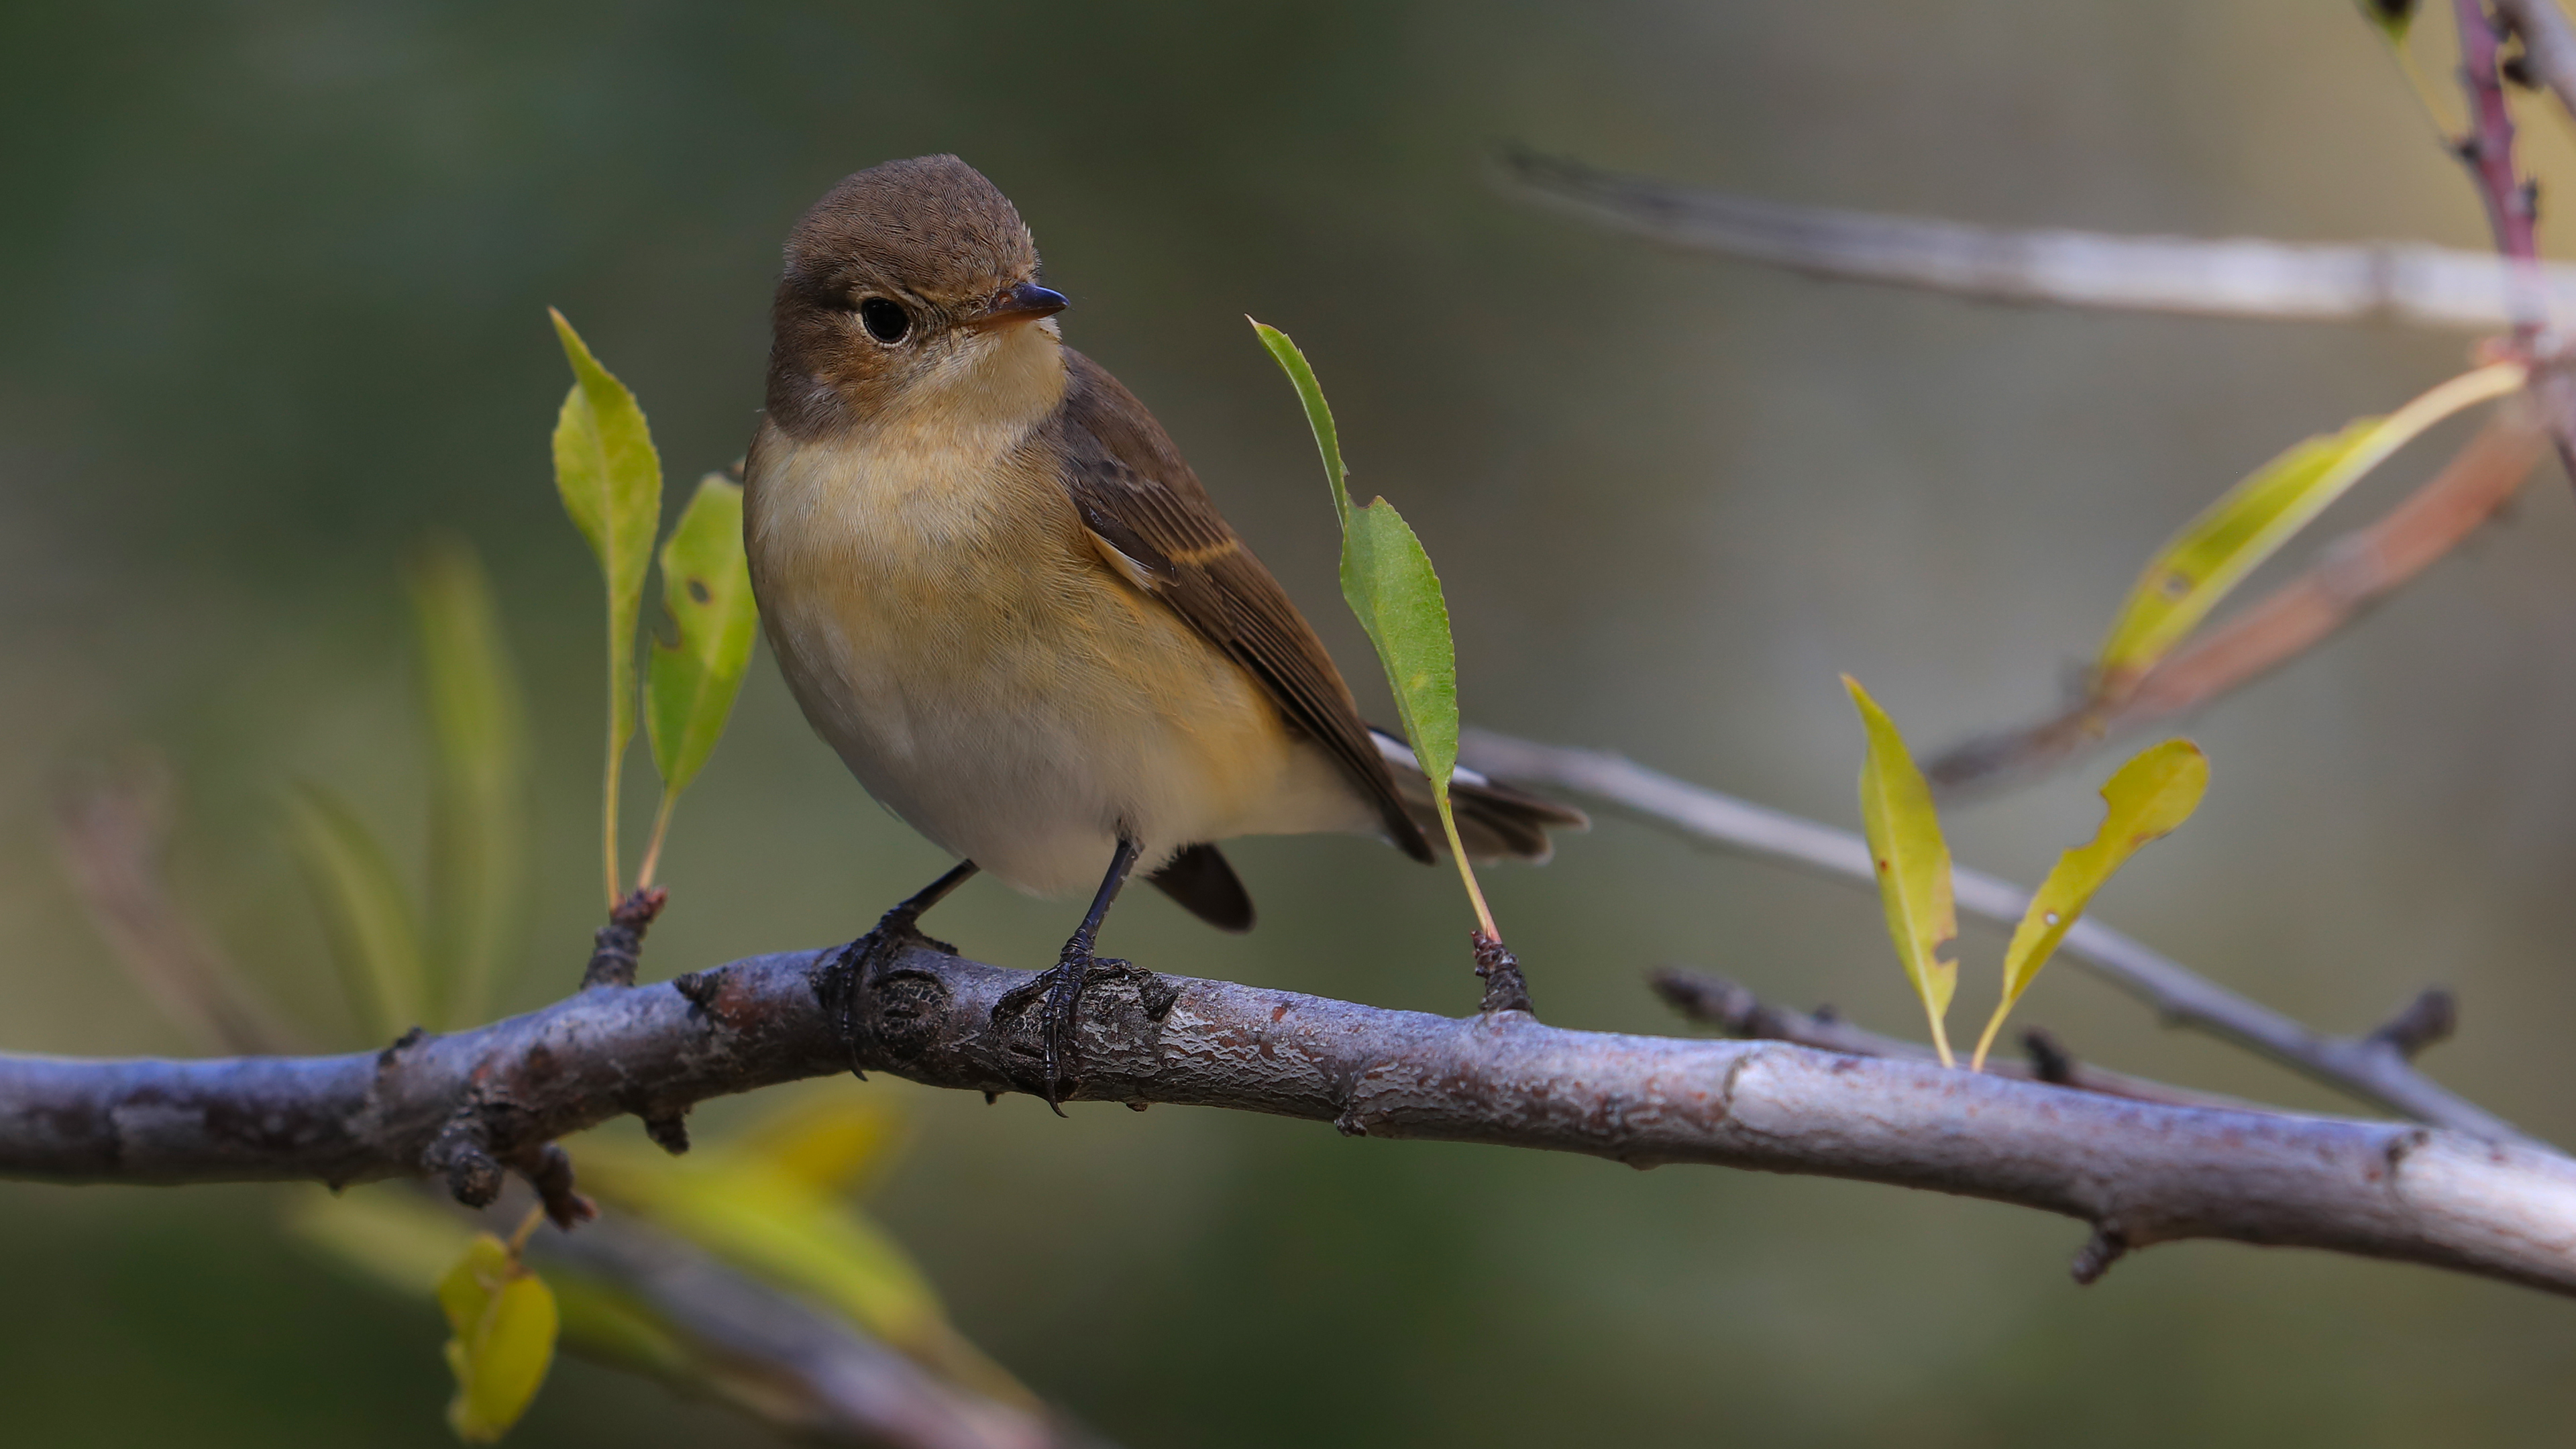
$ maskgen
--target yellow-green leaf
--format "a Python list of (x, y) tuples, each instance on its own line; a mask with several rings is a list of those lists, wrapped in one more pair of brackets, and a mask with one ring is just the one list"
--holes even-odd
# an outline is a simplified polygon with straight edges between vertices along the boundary
[(1027, 1392), (955, 1331), (927, 1278), (899, 1244), (843, 1196), (806, 1175), (802, 1165), (781, 1163), (750, 1150), (724, 1149), (680, 1159), (628, 1144), (585, 1139), (572, 1149), (581, 1183), (602, 1200), (651, 1220), (743, 1270), (830, 1306), (887, 1343), (985, 1392), (1023, 1402)]
[[(409, 1182), (394, 1182), (334, 1194), (315, 1189), (288, 1214), (288, 1227), (299, 1237), (379, 1287), (411, 1298), (433, 1297), (476, 1233), (453, 1208), (433, 1201)], [(695, 1385), (724, 1382), (730, 1368), (719, 1356), (698, 1350), (630, 1292), (579, 1271), (550, 1267), (546, 1282), (556, 1298), (562, 1344), (581, 1353)]]
[(2507, 361), (2470, 372), (2436, 387), (2385, 418), (2359, 418), (2338, 433), (2309, 438), (2286, 451), (2229, 490), (2156, 553), (2134, 586), (2105, 639), (2097, 666), (2096, 692), (2116, 698), (2189, 634), (2231, 590), (2375, 466), (2420, 432), (2453, 413), (2521, 387), (2526, 369)]
[(492, 985), (518, 925), (525, 900), (528, 760), (524, 707), (490, 586), (471, 549), (460, 538), (436, 538), (411, 561), (408, 580), (417, 629), (424, 699), (435, 745), (428, 903), (431, 1025), (450, 1028), (480, 1021), (488, 1007)]
[(742, 488), (718, 474), (705, 477), (660, 554), (665, 607), (677, 637), (671, 642), (655, 641), (648, 687), (647, 724), (652, 754), (668, 797), (675, 798), (702, 768), (724, 729), (747, 668), (758, 623), (744, 548)]
[(320, 908), (327, 937), (355, 1011), (370, 1034), (384, 1041), (427, 1019), (426, 970), (420, 931), (410, 902), (386, 854), (371, 831), (338, 796), (320, 786), (304, 784), (289, 794), (292, 845)]
[(450, 1428), (468, 1443), (495, 1443), (520, 1418), (542, 1383), (552, 1360), (559, 1324), (554, 1296), (543, 1280), (518, 1263), (500, 1238), (479, 1233), (438, 1285), (437, 1295), (452, 1330), (445, 1354), (458, 1388), (447, 1409)]
[(454, 1210), (425, 1199), (409, 1181), (359, 1187), (337, 1195), (316, 1188), (288, 1214), (288, 1225), (299, 1237), (386, 1288), (413, 1296), (433, 1292), (473, 1237), (473, 1232)]
[(738, 1136), (699, 1155), (702, 1161), (721, 1161), (739, 1157), (763, 1162), (820, 1192), (846, 1194), (859, 1190), (881, 1174), (895, 1157), (905, 1135), (902, 1117), (881, 1098), (831, 1090), (789, 1095), (785, 1105), (773, 1109)]
[(2204, 753), (2189, 740), (2169, 740), (2140, 753), (2113, 775), (2100, 791), (2107, 807), (2103, 823), (2090, 843), (2063, 853), (2033, 897), (2011, 940), (2004, 960), (2003, 996), (1977, 1047), (1972, 1065), (1979, 1070), (2005, 1019), (2098, 890), (2138, 849), (2178, 828), (2194, 811), (2205, 793), (2209, 771)]
[(1908, 977), (1924, 1004), (1934, 1043), (1945, 1066), (1954, 1061), (1946, 1037), (1945, 1018), (1956, 984), (1956, 961), (1942, 959), (1940, 953), (1957, 935), (1951, 859), (1926, 781), (1889, 717), (1850, 675), (1842, 678), (1864, 724), (1868, 748), (1860, 780), (1862, 814), (1891, 938)]
[(550, 312), (575, 379), (560, 412), (553, 445), (558, 490), (565, 510), (589, 544), (603, 573), (608, 617), (608, 725), (603, 834), (610, 901), (621, 895), (617, 859), (617, 790), (623, 756), (633, 736), (637, 709), (636, 636), (646, 575), (660, 521), (662, 473), (646, 420), (630, 390), (600, 365), (560, 312)]

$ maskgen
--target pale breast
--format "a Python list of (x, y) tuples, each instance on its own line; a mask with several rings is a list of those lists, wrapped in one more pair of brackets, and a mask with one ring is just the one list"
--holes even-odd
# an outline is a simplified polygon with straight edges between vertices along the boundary
[(765, 429), (747, 501), (747, 545), (765, 623), (787, 680), (809, 719), (871, 793), (929, 838), (1029, 892), (1065, 895), (1095, 886), (1122, 829), (1146, 843), (1148, 867), (1182, 845), (1246, 834), (1370, 828), (1370, 817), (1328, 758), (1290, 733), (1255, 679), (1100, 561), (1046, 458), (1028, 446), (973, 448), (915, 429), (884, 429), (806, 445)]

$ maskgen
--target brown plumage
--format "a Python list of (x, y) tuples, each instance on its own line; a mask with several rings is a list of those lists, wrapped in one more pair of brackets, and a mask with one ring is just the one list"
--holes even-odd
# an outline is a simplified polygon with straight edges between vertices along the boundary
[[(1078, 889), (1120, 854), (1203, 919), (1234, 930), (1250, 925), (1250, 900), (1213, 842), (1235, 834), (1364, 829), (1423, 861), (1433, 860), (1427, 789), (1410, 789), (1306, 620), (1229, 526), (1151, 413), (1099, 365), (1059, 343), (1052, 314), (1064, 301), (1038, 284), (1038, 252), (1014, 208), (982, 176), (951, 156), (888, 163), (842, 181), (795, 228), (776, 297), (767, 412), (747, 470), (746, 536), (765, 624), (799, 705), (874, 795), (937, 842), (1032, 892)], [(1581, 814), (1462, 775), (1456, 790), (1468, 850), (1544, 858), (1547, 827), (1583, 825)], [(1104, 911), (1121, 863), (1094, 905)]]

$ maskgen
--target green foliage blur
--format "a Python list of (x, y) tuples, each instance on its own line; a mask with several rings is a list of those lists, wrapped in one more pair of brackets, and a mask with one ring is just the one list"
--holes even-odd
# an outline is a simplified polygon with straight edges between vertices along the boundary
[[(1328, 359), (1341, 430), (1441, 563), (1473, 723), (1595, 745), (1804, 814), (1848, 824), (1857, 734), (1835, 672), (1864, 677), (1925, 748), (2048, 707), (2153, 547), (2266, 456), (2459, 370), (2457, 337), (1981, 308), (1664, 253), (1500, 201), (1481, 180), (1483, 148), (1506, 137), (1681, 181), (1995, 224), (2486, 244), (2477, 204), (2347, 6), (2037, 4), (1071, 6), (32, 4), (0, 15), (0, 699), (0, 1048), (96, 1053), (188, 1050), (96, 939), (51, 859), (49, 804), (66, 770), (146, 746), (185, 784), (175, 876), (233, 959), (318, 1042), (363, 1043), (297, 856), (299, 781), (420, 852), (439, 796), (400, 565), (442, 531), (483, 558), (526, 689), (524, 892), (491, 955), (490, 1010), (523, 1010), (571, 989), (599, 914), (600, 586), (550, 487), (559, 305), (648, 404), (669, 467), (706, 472), (739, 457), (760, 397), (768, 292), (785, 229), (840, 174), (889, 157), (953, 149), (991, 175), (1035, 227), (1070, 338), (1143, 396), (1381, 713), (1364, 636), (1333, 598), (1337, 541), (1302, 428), (1239, 319), (1258, 314)], [(2576, 1317), (2555, 1299), (2417, 1270), (2213, 1245), (2156, 1248), (2081, 1291), (2064, 1276), (2078, 1226), (1998, 1207), (1867, 1186), (1341, 1138), (1314, 1123), (937, 1094), (872, 1080), (916, 1124), (914, 1149), (869, 1209), (919, 1260), (965, 1338), (1126, 1445), (2412, 1445), (2553, 1443), (2576, 1416)], [(2545, 478), (2515, 516), (2324, 650), (2194, 722), (2228, 779), (2186, 838), (2127, 866), (2103, 917), (2224, 981), (2329, 1029), (2358, 1030), (2431, 981), (2462, 993), (2463, 1032), (2427, 1059), (2442, 1079), (2541, 1135), (2576, 1142), (2574, 894), (2575, 506)], [(0, 1188), (0, 1438), (39, 1444), (445, 1445), (445, 1323), (422, 1302), (377, 1294), (282, 1232), (273, 1190)], [(1917, 1018), (1864, 895), (1606, 821), (1542, 869), (1486, 873), (1545, 1017), (1572, 1026), (1671, 1031), (1637, 973), (1676, 960), (1897, 1032)], [(670, 842), (646, 975), (850, 937), (944, 861), (863, 797), (760, 660)], [(1123, 905), (1104, 944), (1147, 965), (1454, 1013), (1473, 1008), (1450, 882), (1366, 840), (1230, 847), (1264, 914), (1251, 937), (1216, 936), (1147, 892)], [(2318, 1109), (2342, 1103), (2061, 970), (2019, 1008), (2106, 1065)], [(761, 1441), (728, 1411), (565, 1359), (514, 1442), (623, 1447)], [(2027, 871), (2096, 818), (2095, 768), (1944, 820), (1962, 861)], [(936, 932), (983, 958), (1043, 965), (1068, 912), (976, 881), (935, 917)], [(2324, 529), (2384, 508), (2466, 433), (2455, 421), (2356, 487)], [(2570, 128), (2532, 112), (2524, 145), (2549, 197), (2576, 177)], [(693, 1118), (712, 1142), (758, 1102)]]

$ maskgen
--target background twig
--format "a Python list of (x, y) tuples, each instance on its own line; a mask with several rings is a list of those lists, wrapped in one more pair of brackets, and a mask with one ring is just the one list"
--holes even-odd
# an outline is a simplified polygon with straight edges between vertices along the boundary
[(2067, 764), (2119, 738), (2205, 706), (2325, 641), (2466, 539), (2510, 502), (2538, 460), (2545, 437), (2527, 408), (2508, 403), (2442, 471), (2378, 521), (2326, 546), (2320, 562), (2258, 602), (2179, 647), (2115, 700), (2086, 699), (2040, 723), (1972, 738), (1940, 752), (1924, 765), (1938, 796), (1946, 799), (1986, 792)]
[[(1513, 150), (1501, 158), (1502, 179), (1513, 193), (1605, 226), (1681, 248), (1771, 264), (1818, 276), (1922, 288), (1971, 298), (2092, 308), (2291, 320), (2394, 320), (2443, 328), (2500, 329), (2525, 319), (2514, 298), (2510, 270), (2491, 255), (2419, 244), (2297, 245), (2264, 240), (2118, 236), (2061, 229), (2022, 231), (1792, 204), (1609, 172), (1569, 160)], [(2534, 272), (2547, 306), (2576, 312), (2576, 268), (2550, 264)]]
[[(2370, 1038), (2332, 1037), (2227, 989), (2088, 917), (2069, 930), (2060, 949), (2067, 958), (2151, 1005), (2166, 1022), (2207, 1031), (2361, 1100), (2403, 1116), (2496, 1140), (2546, 1147), (2499, 1118), (2425, 1078), (2393, 1045)], [(1851, 881), (1874, 885), (1875, 873), (1861, 837), (1666, 776), (1609, 752), (1544, 745), (1471, 727), (1462, 732), (1461, 759), (1500, 778), (1582, 792), (1706, 843), (1808, 867)], [(1981, 872), (1959, 868), (1954, 877), (1957, 910), (2008, 927), (2018, 921), (2030, 898), (2020, 887)]]

